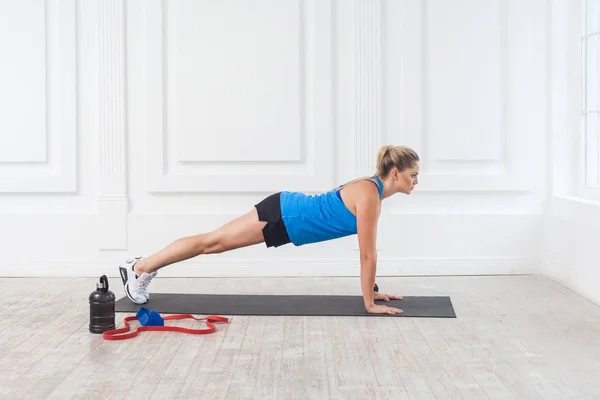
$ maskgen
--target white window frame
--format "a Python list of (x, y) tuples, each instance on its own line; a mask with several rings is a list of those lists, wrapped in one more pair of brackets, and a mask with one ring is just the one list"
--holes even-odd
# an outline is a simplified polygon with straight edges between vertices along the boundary
[[(577, 195), (588, 200), (600, 201), (600, 0), (582, 0), (582, 7), (581, 58), (582, 62), (581, 69), (581, 124), (579, 146), (579, 163), (577, 185)], [(596, 57), (596, 106), (592, 109), (588, 109), (588, 53), (587, 55), (588, 41), (591, 39), (598, 41)], [(588, 139), (594, 137), (589, 135), (595, 135), (595, 150), (596, 176), (593, 182), (588, 182)], [(595, 115), (597, 119), (595, 124), (596, 132), (589, 132), (587, 124), (588, 116)], [(590, 12), (595, 12), (595, 29), (589, 33), (587, 24)], [(592, 11), (588, 10), (588, 3), (596, 1), (596, 9)]]

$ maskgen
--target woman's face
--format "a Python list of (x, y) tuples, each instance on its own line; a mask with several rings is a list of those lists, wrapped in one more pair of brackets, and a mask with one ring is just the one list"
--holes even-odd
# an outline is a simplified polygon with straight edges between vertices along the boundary
[(393, 182), (395, 183), (396, 191), (401, 193), (410, 194), (414, 188), (418, 183), (418, 175), (420, 166), (417, 161), (412, 167), (405, 170), (401, 172), (395, 168), (392, 170), (392, 174)]

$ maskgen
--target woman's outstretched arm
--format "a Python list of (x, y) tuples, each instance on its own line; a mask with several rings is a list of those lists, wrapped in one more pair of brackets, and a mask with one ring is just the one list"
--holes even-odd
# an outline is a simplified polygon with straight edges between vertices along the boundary
[(377, 259), (376, 243), (377, 239), (377, 226), (380, 210), (380, 202), (376, 191), (373, 193), (366, 192), (356, 204), (357, 220), (357, 229), (360, 252), (360, 272), (361, 286), (365, 309), (370, 313), (388, 313), (395, 314), (403, 312), (399, 309), (375, 304), (375, 294), (374, 290), (376, 273)]

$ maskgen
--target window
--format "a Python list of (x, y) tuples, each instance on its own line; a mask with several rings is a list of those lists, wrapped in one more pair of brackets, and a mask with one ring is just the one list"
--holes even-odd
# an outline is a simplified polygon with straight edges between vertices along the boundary
[(587, 198), (591, 198), (595, 200), (600, 200), (600, 164), (599, 160), (600, 146), (599, 136), (600, 120), (600, 32), (599, 17), (600, 13), (599, 0), (582, 0), (583, 9), (581, 46), (582, 54), (582, 110), (580, 151), (581, 157), (581, 171), (582, 195)]

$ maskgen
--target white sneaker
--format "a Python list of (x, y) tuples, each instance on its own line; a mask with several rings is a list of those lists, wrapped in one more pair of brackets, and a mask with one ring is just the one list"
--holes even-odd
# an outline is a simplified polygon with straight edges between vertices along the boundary
[(143, 273), (139, 277), (134, 271), (134, 267), (138, 260), (142, 260), (142, 257), (137, 257), (133, 259), (127, 260), (125, 264), (119, 266), (119, 271), (123, 282), (125, 294), (133, 302), (137, 304), (145, 304), (150, 298), (148, 287), (151, 281), (157, 274), (156, 272), (150, 273)]

